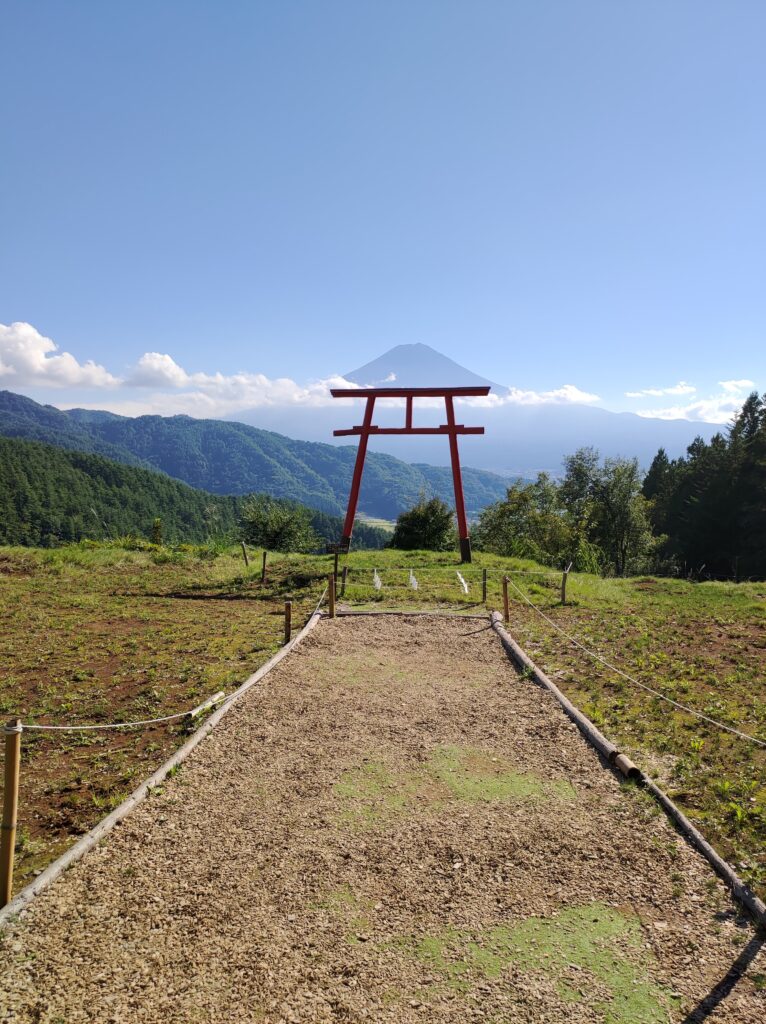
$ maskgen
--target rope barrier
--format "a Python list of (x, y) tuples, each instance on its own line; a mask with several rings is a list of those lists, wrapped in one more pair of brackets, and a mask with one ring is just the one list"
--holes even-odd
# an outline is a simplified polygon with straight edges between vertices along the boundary
[(591, 651), (583, 644), (569, 634), (530, 600), (526, 594), (510, 579), (510, 584), (520, 595), (524, 601), (565, 638), (594, 660), (599, 662), (610, 670), (654, 696), (695, 717), (766, 749), (766, 742), (716, 720), (706, 715), (678, 702), (641, 682), (615, 666), (599, 655)]
[(142, 727), (150, 725), (165, 723), (183, 718), (194, 718), (203, 711), (209, 709), (218, 704), (227, 702), (224, 691), (221, 691), (206, 701), (192, 709), (152, 719), (129, 722), (117, 723), (74, 725), (52, 725), (33, 723), (21, 723), (21, 731), (78, 731), (107, 730)]
[[(462, 565), (460, 570), (466, 573), (475, 573), (479, 575), (484, 571), (488, 573), (511, 573), (515, 574), (560, 577), (563, 570), (520, 570), (497, 567), (470, 566)], [(384, 565), (383, 570), (387, 572), (400, 572), (407, 573), (413, 570), (432, 572), (439, 572), (450, 573), (454, 571), (454, 565), (424, 564), (400, 565)], [(350, 565), (349, 570), (358, 573), (364, 573), (370, 571), (363, 567)]]
[(190, 710), (159, 718), (120, 723), (75, 725), (49, 725), (33, 723), (22, 723), (22, 731), (77, 731), (106, 730), (134, 728), (164, 723), (186, 717), (190, 715)]
[(316, 614), (324, 600), (328, 590), (328, 585), (326, 585), (312, 614), (312, 616)]

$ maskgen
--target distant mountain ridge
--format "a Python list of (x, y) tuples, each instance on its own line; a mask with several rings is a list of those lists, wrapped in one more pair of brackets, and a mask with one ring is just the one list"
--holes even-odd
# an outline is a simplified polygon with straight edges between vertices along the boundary
[[(459, 417), (467, 424), (486, 426), (484, 436), (461, 439), (461, 459), (477, 469), (487, 470), (507, 478), (534, 477), (539, 471), (560, 475), (564, 457), (584, 446), (594, 446), (604, 456), (636, 457), (645, 469), (661, 446), (673, 457), (681, 456), (697, 435), (709, 439), (720, 427), (707, 423), (643, 417), (631, 412), (614, 413), (590, 402), (556, 401), (523, 389), (515, 396), (510, 388), (479, 375), (424, 344), (397, 345), (375, 359), (345, 374), (346, 379), (363, 387), (384, 385), (404, 387), (490, 385), (492, 392), (489, 401), (472, 406), (458, 403)], [(356, 422), (347, 403), (338, 402), (332, 406), (286, 408), (274, 405), (240, 411), (237, 418), (260, 428), (286, 432), (305, 441), (331, 437), (333, 428)], [(447, 454), (440, 440), (423, 436), (383, 436), (373, 439), (376, 452), (385, 451), (413, 463), (447, 462)], [(415, 406), (415, 423), (425, 426), (443, 423), (444, 409)], [(403, 410), (382, 405), (375, 412), (376, 423), (382, 426), (402, 425)], [(581, 385), (583, 381), (557, 381)]]
[[(256, 491), (292, 499), (331, 514), (344, 513), (357, 448), (293, 440), (280, 434), (235, 422), (196, 419), (186, 416), (156, 416), (126, 417), (107, 412), (76, 409), (65, 412), (10, 392), (0, 392), (0, 434), (45, 442), (63, 448), (99, 454), (129, 465), (158, 470), (199, 489), (218, 494), (243, 494)], [(360, 500), (360, 512), (391, 519), (418, 499), (421, 492), (453, 501), (450, 469), (422, 464), (411, 465), (384, 453), (368, 454)], [(474, 512), (503, 496), (509, 481), (492, 473), (465, 468), (463, 473), (467, 508)]]

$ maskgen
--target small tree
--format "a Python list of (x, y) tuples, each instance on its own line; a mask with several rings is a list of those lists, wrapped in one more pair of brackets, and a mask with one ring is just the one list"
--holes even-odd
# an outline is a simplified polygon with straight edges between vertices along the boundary
[(156, 517), (153, 521), (151, 531), (151, 542), (156, 545), (161, 546), (163, 542), (163, 526), (161, 517)]
[(593, 533), (609, 564), (618, 576), (622, 576), (630, 569), (643, 569), (642, 562), (652, 549), (652, 537), (648, 516), (648, 502), (641, 492), (641, 478), (637, 459), (607, 458), (599, 470), (594, 485)]
[(477, 548), (500, 555), (534, 559), (543, 563), (556, 564), (566, 559), (572, 544), (572, 532), (558, 502), (558, 488), (546, 473), (541, 473), (533, 484), (514, 483), (508, 490), (506, 498), (487, 507), (480, 514), (478, 528), (473, 532)]
[(422, 495), (416, 505), (398, 516), (395, 529), (389, 547), (407, 550), (418, 549), (440, 551), (450, 550), (455, 544), (455, 532), (452, 511), (448, 505), (437, 497), (427, 500)]
[(278, 500), (265, 495), (252, 495), (243, 505), (241, 516), (241, 523), (244, 539), (252, 545), (279, 552), (305, 552), (317, 548), (319, 541), (312, 528), (310, 511), (305, 507), (285, 501)]

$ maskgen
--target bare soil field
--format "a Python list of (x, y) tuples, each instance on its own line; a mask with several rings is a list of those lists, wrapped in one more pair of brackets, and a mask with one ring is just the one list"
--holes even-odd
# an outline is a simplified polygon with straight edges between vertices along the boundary
[[(554, 623), (598, 655), (669, 698), (766, 742), (766, 584), (743, 586), (709, 583), (697, 586), (649, 577), (614, 581), (577, 578), (570, 587), (570, 604), (560, 606), (557, 587), (517, 582)], [(514, 587), (510, 627), (525, 650), (610, 738), (627, 751), (666, 790), (720, 852), (762, 896), (766, 893), (766, 750), (656, 698), (579, 650), (523, 601)]]
[(766, 1017), (762, 942), (732, 904), (723, 886), (647, 797), (608, 770), (548, 695), (514, 672), (486, 621), (471, 619), (354, 617), (325, 622), (235, 707), (170, 780), (93, 851), (42, 894), (3, 936), (0, 976), (0, 1019), (28, 1022), (318, 1022), (345, 1021), (652, 1024), (710, 1021), (755, 1024)]
[[(63, 725), (114, 723), (159, 717), (194, 707), (219, 690), (231, 691), (276, 651), (283, 642), (283, 599), (292, 597), (295, 627), (302, 626), (317, 601), (305, 575), (297, 579), (283, 567), (260, 583), (260, 565), (245, 571), (242, 561), (226, 556), (209, 560), (199, 557), (199, 549), (183, 553), (130, 551), (116, 547), (72, 547), (49, 551), (5, 549), (0, 554), (0, 714), (3, 722), (19, 715), (24, 721)], [(111, 810), (182, 743), (187, 732), (184, 721), (133, 731), (27, 732), (23, 733), (20, 808), (14, 887), (17, 891)]]

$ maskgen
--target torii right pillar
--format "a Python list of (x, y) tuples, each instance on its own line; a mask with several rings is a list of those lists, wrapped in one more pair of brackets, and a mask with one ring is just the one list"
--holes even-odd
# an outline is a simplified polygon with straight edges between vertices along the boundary
[(449, 440), (455, 499), (456, 515), (459, 538), (461, 561), (469, 564), (472, 560), (471, 544), (466, 514), (462, 481), (453, 399), (453, 395), (445, 395), (445, 402), (449, 432)]
[[(332, 397), (366, 399), (366, 405), (363, 423), (348, 429), (334, 430), (334, 436), (359, 436), (360, 440), (354, 469), (341, 546), (348, 551), (356, 512), (368, 440), (371, 435), (447, 434), (449, 439), (461, 562), (471, 562), (471, 546), (465, 507), (458, 444), (458, 434), (484, 434), (484, 427), (469, 427), (455, 422), (454, 397), (486, 396), (489, 392), (490, 387), (463, 387), (459, 388), (392, 388), (364, 389), (331, 389)], [(412, 422), (413, 400), (417, 397), (444, 397), (447, 423), (436, 427), (415, 427)], [(376, 398), (404, 398), (406, 402), (406, 418), (404, 427), (379, 427), (372, 424), (373, 412)]]

